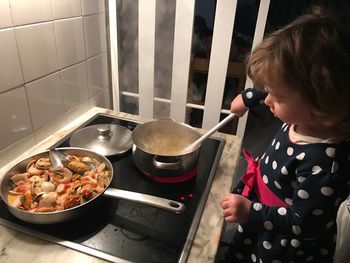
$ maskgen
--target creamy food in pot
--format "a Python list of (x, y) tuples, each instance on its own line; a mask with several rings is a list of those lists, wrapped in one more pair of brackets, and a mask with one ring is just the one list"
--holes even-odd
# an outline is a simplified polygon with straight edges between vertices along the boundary
[(176, 137), (155, 136), (151, 138), (146, 139), (143, 146), (146, 151), (153, 154), (170, 156), (177, 155), (183, 150), (190, 144), (189, 140), (180, 136)]
[(111, 179), (111, 174), (106, 168), (106, 163), (101, 163), (92, 157), (84, 156), (68, 155), (68, 161), (62, 166), (54, 170), (51, 164), (50, 158), (46, 157), (33, 160), (28, 163), (26, 169), (21, 173), (13, 175), (10, 179), (11, 187), (9, 191), (7, 200), (10, 205), (22, 210), (33, 212), (51, 212), (58, 211), (74, 207), (84, 203), (92, 199), (101, 193), (108, 185)]

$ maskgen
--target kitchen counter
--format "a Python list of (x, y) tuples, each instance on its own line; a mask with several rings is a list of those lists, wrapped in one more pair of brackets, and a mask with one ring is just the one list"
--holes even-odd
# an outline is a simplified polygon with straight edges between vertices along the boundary
[[(226, 142), (206, 204), (200, 222), (187, 262), (214, 262), (215, 257), (219, 243), (224, 221), (219, 203), (222, 196), (230, 191), (238, 162), (241, 145), (241, 139), (235, 136), (216, 132), (214, 136), (222, 138), (226, 140)], [(63, 262), (67, 263), (74, 262), (94, 263), (101, 262), (107, 262), (99, 258), (90, 256), (72, 249), (39, 239), (15, 230), (0, 225), (0, 262), (25, 262), (48, 263)], [(117, 116), (117, 117), (142, 121), (148, 121), (151, 119), (120, 112), (116, 112), (109, 110), (95, 107), (90, 110), (63, 128), (59, 130), (32, 148), (27, 150), (20, 156), (5, 166), (0, 169), (0, 179), (6, 171), (20, 160), (30, 155), (47, 149), (97, 113), (104, 113)]]

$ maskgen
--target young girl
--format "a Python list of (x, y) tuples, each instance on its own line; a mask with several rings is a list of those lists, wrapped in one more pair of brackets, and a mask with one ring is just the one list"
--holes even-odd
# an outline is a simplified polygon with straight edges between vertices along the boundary
[(250, 108), (260, 103), (264, 102), (275, 116), (284, 122), (264, 154), (255, 160), (248, 152), (244, 151), (248, 164), (247, 171), (233, 192), (225, 195), (221, 201), (224, 218), (229, 223), (239, 223), (226, 259), (231, 262), (333, 262), (337, 230), (336, 221), (337, 210), (342, 201), (350, 194), (350, 113), (349, 109), (350, 97), (350, 32), (348, 28), (318, 8), (311, 13), (298, 18), (290, 24), (267, 37), (252, 53), (248, 62), (248, 76), (252, 79), (256, 89), (247, 89), (232, 101), (231, 110), (241, 117)]

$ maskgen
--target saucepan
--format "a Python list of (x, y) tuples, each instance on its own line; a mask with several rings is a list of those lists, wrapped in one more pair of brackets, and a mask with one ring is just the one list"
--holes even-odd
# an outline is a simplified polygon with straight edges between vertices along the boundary
[(164, 177), (174, 177), (185, 174), (194, 169), (197, 165), (199, 157), (199, 153), (202, 142), (212, 134), (236, 116), (232, 113), (211, 129), (202, 135), (193, 127), (183, 123), (170, 119), (160, 119), (144, 123), (137, 126), (132, 133), (133, 146), (132, 151), (134, 163), (140, 170), (149, 175)]
[[(181, 213), (185, 208), (182, 203), (172, 200), (140, 193), (111, 188), (109, 186), (114, 176), (119, 176), (114, 174), (113, 167), (109, 160), (105, 157), (92, 151), (86, 149), (75, 147), (56, 148), (57, 150), (68, 156), (84, 157), (84, 159), (75, 159), (67, 166), (73, 173), (53, 171), (47, 168), (51, 165), (48, 150), (33, 155), (17, 163), (5, 173), (0, 185), (1, 194), (1, 198), (11, 213), (16, 217), (26, 222), (37, 224), (52, 224), (64, 222), (80, 216), (93, 208), (96, 204), (97, 199), (101, 198), (101, 195), (138, 202), (177, 213)], [(44, 195), (48, 198), (44, 200), (52, 206), (50, 197), (50, 193), (58, 199), (57, 193), (63, 191), (67, 188), (70, 189), (74, 176), (81, 177), (81, 181), (80, 198), (86, 197), (85, 194), (90, 195), (89, 199), (85, 199), (76, 205), (69, 208), (52, 211), (44, 205), (41, 208), (38, 200), (39, 207), (34, 209), (23, 209), (23, 206), (27, 205), (30, 200), (42, 198)], [(99, 180), (95, 173), (89, 174), (88, 179), (86, 179), (84, 169), (87, 171), (97, 171), (104, 176), (105, 182), (104, 187), (100, 188), (95, 191), (85, 187), (83, 180), (93, 180)], [(13, 191), (14, 187), (23, 188), (18, 191), (23, 191), (19, 197), (14, 196)], [(25, 181), (30, 179), (29, 189), (27, 184), (21, 184), (21, 180)], [(33, 193), (33, 188), (36, 188), (37, 195), (28, 196), (28, 193)], [(69, 199), (62, 202), (68, 202), (75, 201)], [(19, 201), (21, 205), (13, 205)], [(37, 187), (41, 187), (39, 192)], [(16, 198), (16, 202), (11, 199)], [(90, 196), (93, 192), (93, 197)]]
[(185, 174), (195, 168), (198, 162), (200, 145), (187, 152), (181, 152), (185, 147), (197, 140), (200, 136), (199, 132), (192, 127), (183, 123), (177, 122), (171, 119), (159, 119), (138, 125), (133, 131), (132, 136), (133, 143), (132, 150), (132, 155), (134, 163), (142, 172), (154, 176), (168, 177), (170, 178)]

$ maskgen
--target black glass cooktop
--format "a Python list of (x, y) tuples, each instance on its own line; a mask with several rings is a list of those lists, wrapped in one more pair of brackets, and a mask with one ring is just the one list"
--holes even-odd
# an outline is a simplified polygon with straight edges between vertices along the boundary
[[(74, 220), (59, 224), (51, 225), (36, 225), (23, 222), (14, 217), (8, 210), (4, 203), (0, 201), (0, 223), (4, 225), (46, 240), (51, 241), (112, 262), (185, 262), (189, 252), (208, 194), (225, 143), (222, 139), (211, 137), (204, 142), (200, 150), (198, 169), (196, 176), (184, 182), (178, 183), (162, 183), (153, 181), (140, 172), (133, 163), (131, 150), (119, 156), (108, 157), (114, 167), (114, 176), (110, 187), (144, 193), (175, 200), (184, 203), (186, 207), (183, 213), (178, 214), (131, 201), (111, 198), (104, 196), (99, 196), (91, 209)], [(117, 119), (109, 115), (99, 114), (80, 127), (97, 124), (110, 123), (121, 125), (133, 130), (138, 123), (127, 119)], [(69, 146), (69, 135), (53, 146), (55, 147), (64, 147)]]

